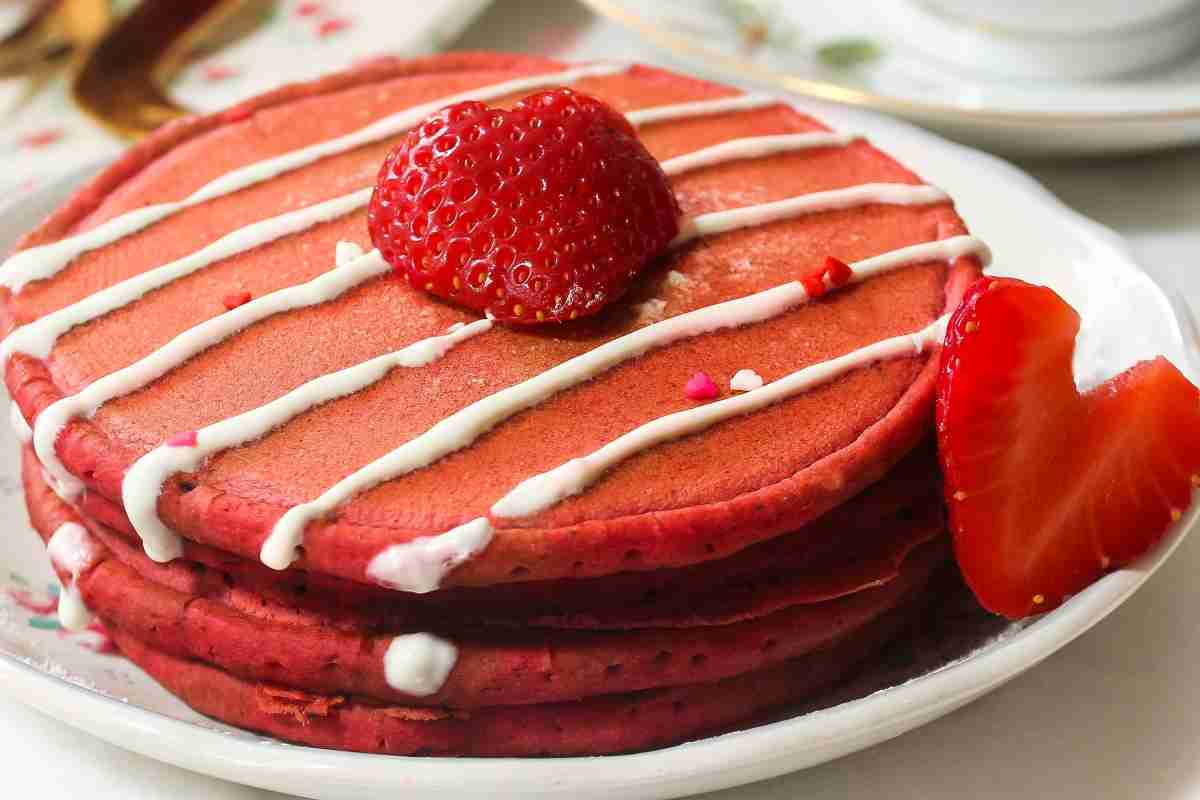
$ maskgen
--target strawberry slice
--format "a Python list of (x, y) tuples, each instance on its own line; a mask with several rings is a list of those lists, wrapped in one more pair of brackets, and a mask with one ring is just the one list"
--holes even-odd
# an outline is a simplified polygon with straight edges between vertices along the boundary
[(937, 429), (956, 555), (966, 580), (985, 608), (1013, 619), (1052, 609), (1111, 569), (1130, 563), (1153, 546), (1188, 507), (1200, 478), (1200, 392), (1164, 357), (1142, 362), (1082, 396), (1072, 377), (1072, 358), (1080, 316), (1052, 290), (1015, 280), (983, 278), (972, 287), (950, 321), (942, 356), (936, 407)]

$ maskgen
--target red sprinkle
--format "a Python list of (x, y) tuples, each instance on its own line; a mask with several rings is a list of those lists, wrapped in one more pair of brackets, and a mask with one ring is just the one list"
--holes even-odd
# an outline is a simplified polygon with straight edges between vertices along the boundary
[(350, 21), (344, 18), (331, 18), (320, 23), (317, 28), (317, 34), (323, 38), (337, 33), (350, 27)]
[(58, 605), (57, 598), (42, 599), (25, 590), (9, 590), (7, 595), (20, 607), (35, 614), (42, 615), (52, 614), (57, 611)]
[(166, 440), (166, 445), (174, 447), (196, 447), (198, 439), (197, 431), (192, 430), (175, 434)]
[(250, 301), (252, 296), (250, 292), (242, 291), (244, 292), (230, 293), (223, 297), (222, 302), (226, 309), (232, 310)]
[(824, 295), (831, 289), (840, 288), (850, 281), (853, 276), (853, 272), (847, 263), (829, 255), (823, 266), (818, 272), (802, 277), (800, 281), (811, 298), (816, 298)]
[(297, 16), (312, 16), (321, 12), (323, 9), (321, 2), (301, 2), (296, 8), (295, 12)]
[(708, 375), (703, 372), (696, 372), (685, 386), (685, 394), (688, 399), (700, 401), (713, 399), (717, 397), (719, 393), (718, 387)]
[(223, 120), (228, 123), (233, 123), (242, 121), (247, 119), (254, 113), (252, 108), (248, 103), (230, 108), (221, 115)]

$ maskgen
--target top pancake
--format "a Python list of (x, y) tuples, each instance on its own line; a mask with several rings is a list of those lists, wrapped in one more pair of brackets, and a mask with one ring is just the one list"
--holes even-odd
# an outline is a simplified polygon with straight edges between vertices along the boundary
[[(199, 473), (169, 482), (159, 506), (163, 519), (186, 537), (254, 558), (273, 523), (284, 512), (472, 402), (652, 321), (785, 283), (817, 268), (828, 254), (850, 261), (965, 232), (950, 203), (910, 207), (874, 205), (817, 214), (704, 239), (650, 268), (627, 296), (594, 320), (542, 329), (497, 329), (462, 344), (440, 361), (422, 369), (397, 369), (375, 386), (302, 415), (261, 440), (218, 455)], [(476, 585), (676, 566), (719, 557), (762, 539), (797, 529), (881, 476), (927, 429), (932, 399), (934, 360), (922, 355), (860, 369), (806, 394), (634, 456), (582, 494), (532, 518), (500, 521), (489, 549), (448, 576), (445, 585)], [(890, 336), (917, 331), (954, 303), (979, 266), (969, 257), (950, 265), (930, 262), (878, 276), (766, 322), (689, 339), (627, 362), (506, 422), (465, 450), (353, 499), (332, 518), (309, 525), (300, 567), (365, 581), (366, 563), (386, 545), (437, 534), (480, 515), (520, 480), (591, 451), (645, 421), (691, 406), (681, 388), (694, 371), (704, 370), (723, 386), (738, 369), (751, 368), (770, 380)], [(58, 440), (58, 455), (89, 487), (81, 506), (119, 503), (122, 474), (132, 462), (170, 436), (257, 407), (308, 380), (412, 343), (475, 317), (388, 276), (365, 284), (324, 305), (270, 317), (194, 358), (142, 390), (107, 404), (91, 419), (73, 421)], [(519, 77), (563, 68), (547, 60), (499, 55), (451, 55), (416, 61), (388, 61), (253, 100), (236, 113), (189, 121), (156, 134), (103, 174), (26, 240), (28, 246), (87, 229), (133, 208), (181, 197), (236, 167), (350, 132), (401, 108)], [(222, 297), (242, 289), (258, 296), (329, 271), (339, 239), (370, 246), (362, 211), (213, 265), (63, 336), (45, 362), (18, 355), (7, 365), (7, 384), (29, 420), (48, 404), (151, 352), (185, 329), (224, 311)], [(4, 303), (9, 324), (24, 323), (118, 281), (192, 252), (237, 227), (368, 186), (392, 141), (360, 148), (189, 210), (78, 259), (53, 279), (32, 284)], [(871, 182), (921, 183), (917, 176), (863, 141), (849, 145), (731, 163), (684, 174), (673, 181), (683, 212), (690, 215)], [(638, 133), (660, 160), (738, 137), (823, 129), (819, 122), (782, 106), (648, 125)], [(573, 84), (623, 110), (729, 95), (734, 90), (659, 70), (639, 67)]]

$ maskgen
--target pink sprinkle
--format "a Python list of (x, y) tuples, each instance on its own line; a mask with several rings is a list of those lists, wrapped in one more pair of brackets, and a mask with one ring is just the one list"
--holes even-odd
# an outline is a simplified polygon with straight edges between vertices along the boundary
[(20, 607), (37, 615), (45, 615), (57, 612), (58, 602), (57, 598), (52, 598), (45, 600), (39, 598), (28, 591), (20, 590), (9, 590), (7, 595)]
[(23, 136), (20, 140), (21, 145), (27, 148), (34, 149), (39, 149), (45, 147), (58, 141), (64, 137), (64, 131), (60, 128), (50, 128), (34, 132)]
[(323, 10), (321, 2), (302, 2), (297, 5), (295, 12), (297, 16), (312, 16), (319, 13)]
[(227, 310), (232, 310), (250, 301), (252, 296), (250, 292), (244, 291), (242, 292), (230, 293), (222, 298), (222, 302)]
[(350, 27), (351, 25), (350, 21), (344, 18), (336, 17), (321, 22), (317, 28), (317, 34), (322, 38), (327, 37), (342, 31)]
[(204, 79), (210, 82), (218, 82), (230, 79), (238, 75), (238, 70), (230, 66), (219, 64), (209, 64), (204, 66), (203, 71), (203, 75)]
[(197, 431), (192, 430), (175, 434), (166, 440), (166, 445), (174, 447), (196, 447), (198, 440)]
[(700, 401), (705, 400), (710, 400), (717, 397), (719, 393), (718, 387), (708, 375), (703, 372), (696, 372), (685, 386), (685, 394), (688, 399)]

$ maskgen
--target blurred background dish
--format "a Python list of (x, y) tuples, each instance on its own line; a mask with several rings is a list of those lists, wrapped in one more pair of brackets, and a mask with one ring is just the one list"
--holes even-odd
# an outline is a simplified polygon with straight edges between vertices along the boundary
[[(583, 0), (588, 6), (705, 73), (768, 85), (803, 95), (891, 113), (963, 141), (1006, 155), (1039, 156), (1101, 155), (1156, 150), (1200, 142), (1200, 5), (1180, 0), (1156, 24), (1134, 24), (1102, 30), (1017, 35), (1007, 28), (966, 22), (937, 7), (912, 0), (808, 0), (803, 3), (766, 0)], [(1083, 81), (1074, 77), (1117, 69), (1123, 75)], [(1015, 72), (1041, 75), (1036, 79), (999, 76)], [(1170, 56), (1169, 62), (1149, 70), (1148, 64)]]
[[(0, 196), (31, 192), (54, 176), (118, 155), (131, 139), (184, 112), (218, 110), (285, 83), (310, 79), (372, 57), (387, 55), (415, 56), (444, 50), (490, 4), (490, 0), (430, 0), (400, 4), (389, 0), (156, 0), (0, 0)], [(403, 24), (396, 24), (401, 4)]]

